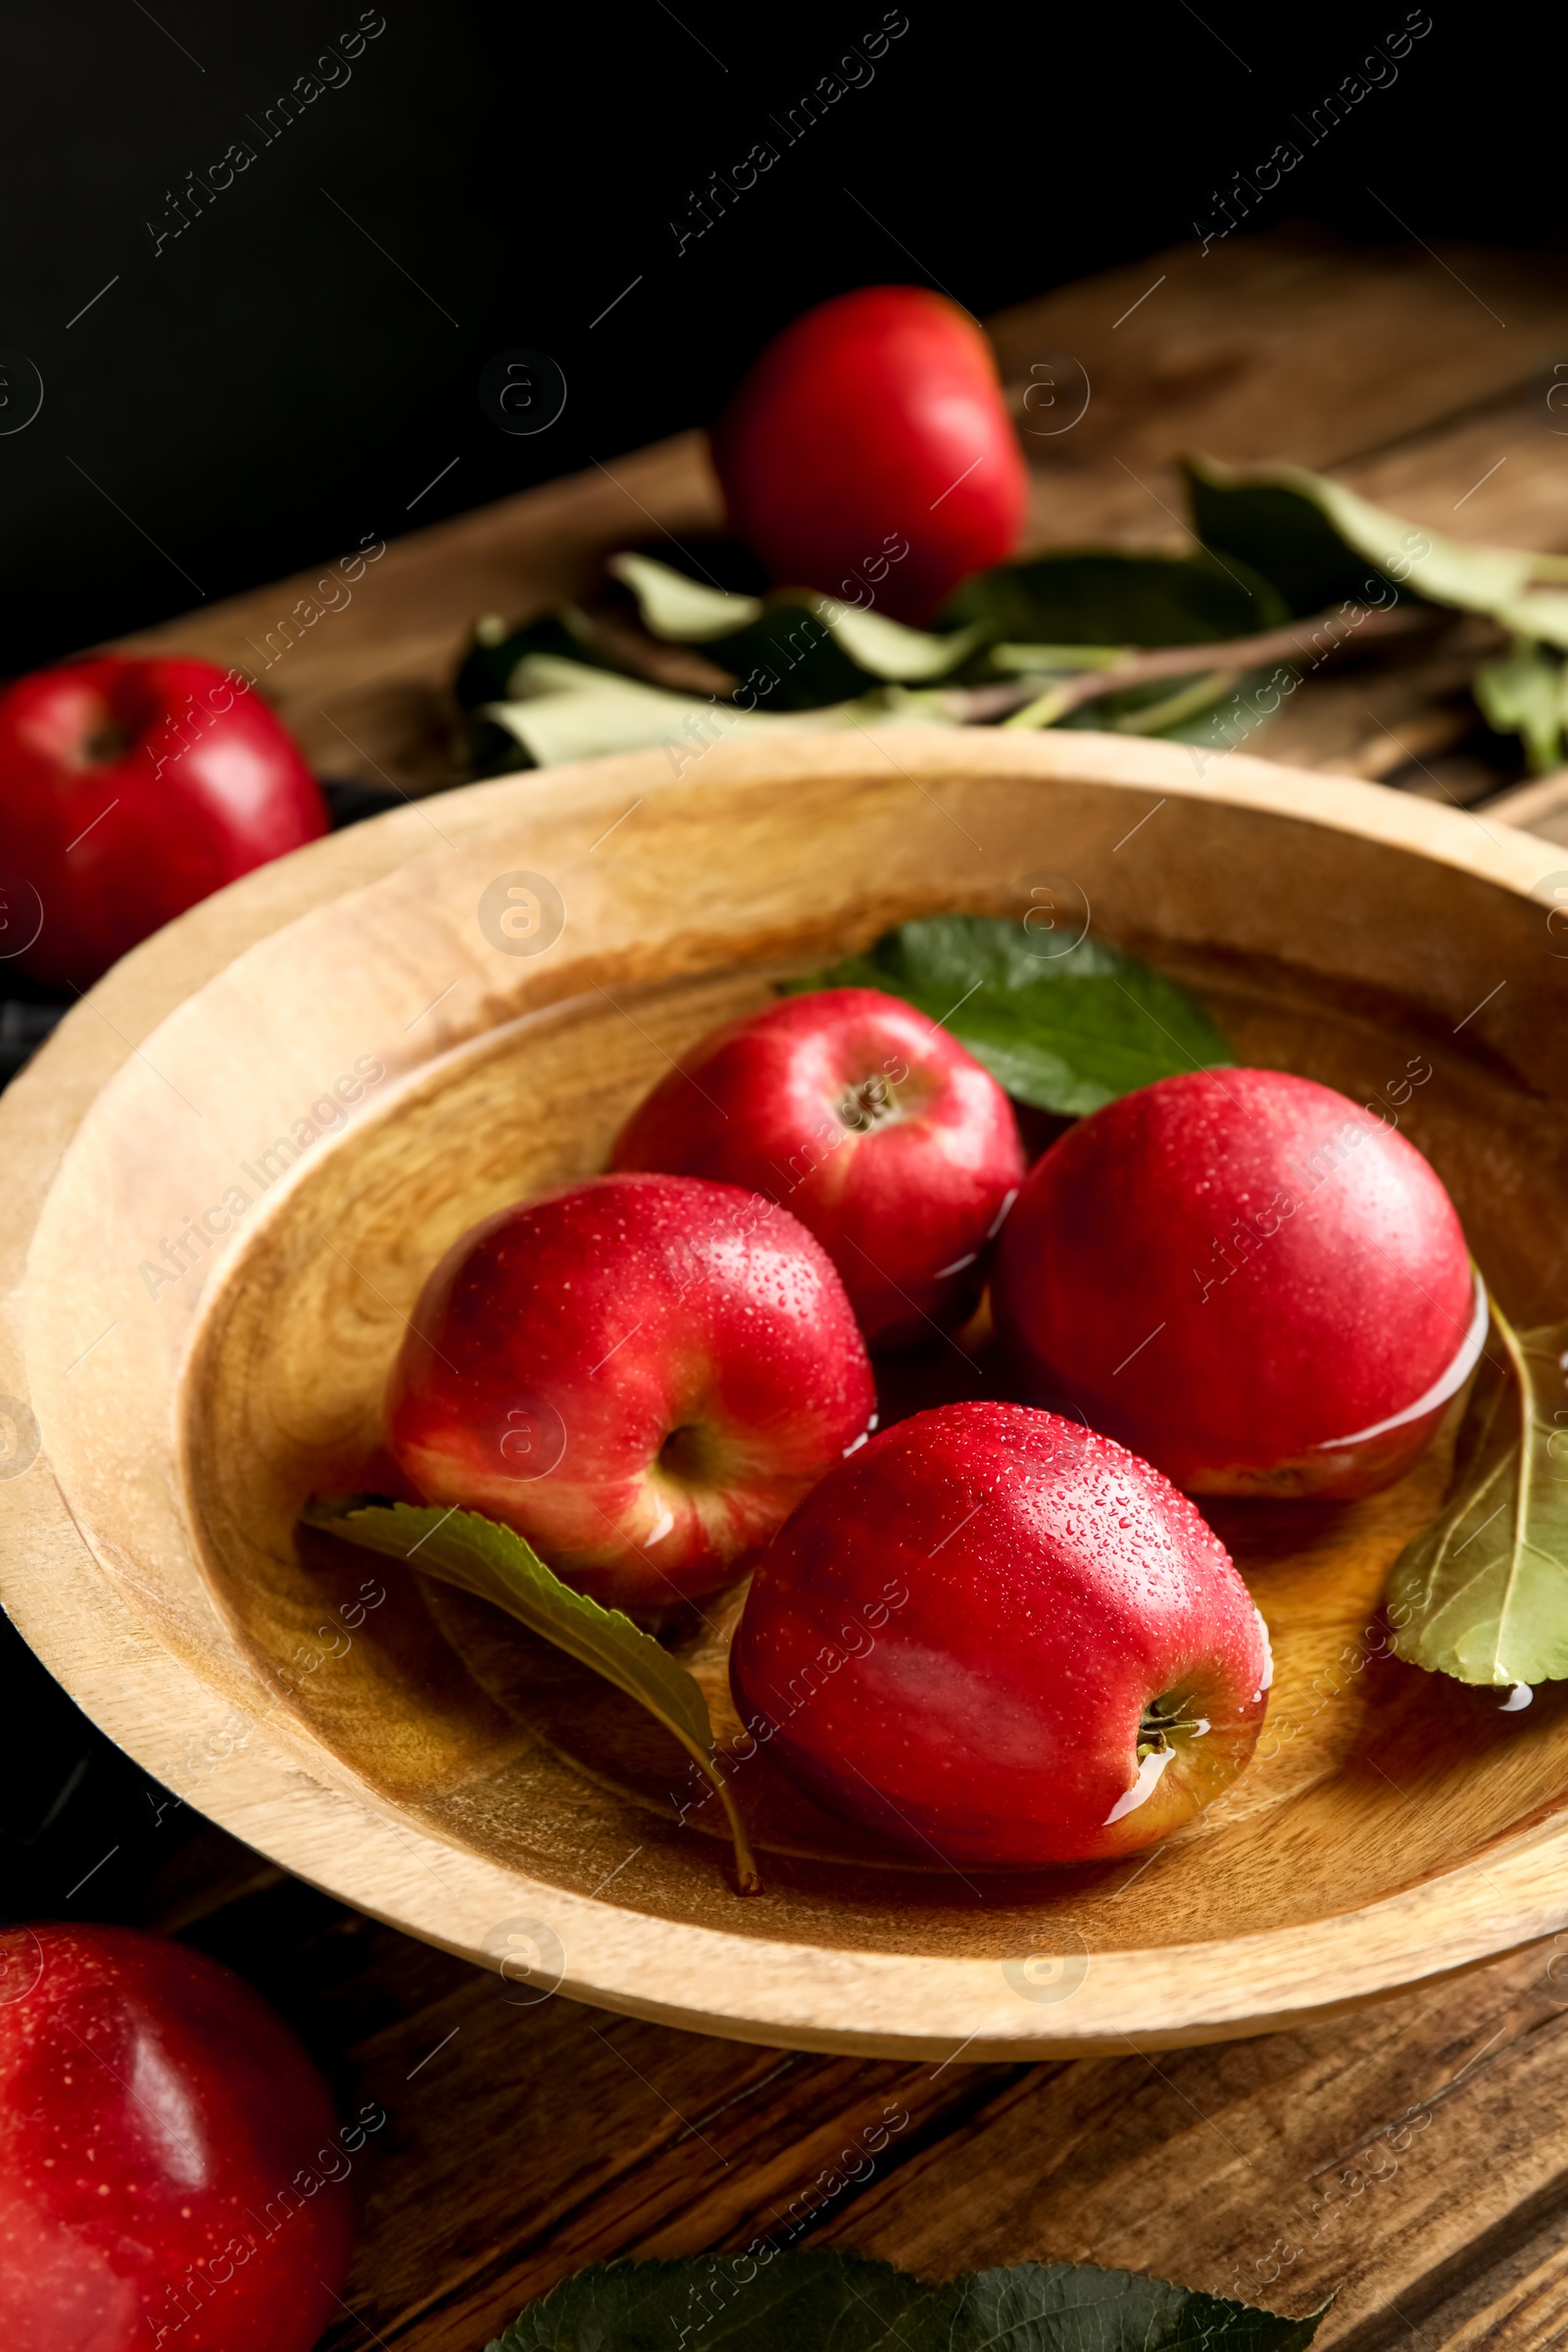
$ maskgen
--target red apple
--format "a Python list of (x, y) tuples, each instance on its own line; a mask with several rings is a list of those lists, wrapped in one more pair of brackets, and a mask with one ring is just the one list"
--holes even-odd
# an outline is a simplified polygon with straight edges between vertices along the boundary
[(1190, 1493), (1344, 1497), (1371, 1493), (1401, 1475), (1424, 1446), (1484, 1345), (1488, 1311), (1453, 1205), (1430, 1163), (1388, 1125), (1328, 1087), (1276, 1071), (1224, 1068), (1167, 1078), (1110, 1102), (1064, 1135), (1032, 1169), (1002, 1237), (992, 1290), (999, 1334), (1032, 1394), (1069, 1398), (1091, 1422), (1147, 1456)]
[(310, 2352), (336, 2311), (353, 2238), (352, 2157), (375, 2123), (339, 2129), (323, 2084), (294, 2035), (251, 1988), (200, 1952), (123, 1929), (50, 1925), (0, 1930), (0, 2305), (8, 2352)]
[(992, 349), (974, 319), (951, 300), (923, 288), (881, 285), (842, 294), (798, 318), (761, 353), (713, 430), (714, 458), (734, 527), (780, 584), (818, 589), (876, 607), (897, 619), (922, 623), (959, 580), (1012, 555), (1028, 509), (1028, 473), (1001, 391)]
[(328, 830), (322, 796), (294, 740), (243, 675), (196, 660), (101, 656), (21, 678), (0, 695), (0, 954), (43, 981), (82, 988), (147, 935), (217, 889)]
[(740, 1189), (678, 1175), (619, 1174), (580, 1182), (495, 1214), (458, 1242), (428, 1278), (390, 1379), (387, 1407), (390, 1442), (400, 1467), (425, 1500), (470, 1507), (516, 1528), (559, 1574), (605, 1603), (649, 1612), (724, 1586), (831, 1465), (864, 1437), (875, 1410), (869, 1363), (842, 1285), (821, 1247), (788, 1211)]
[(1121, 1854), (1163, 1839), (1190, 1820), (1243, 1769), (1259, 1734), (1270, 1671), (1266, 1630), (1224, 1547), (1194, 1507), (1152, 1466), (1075, 1423), (1019, 1405), (972, 1401), (918, 1415), (884, 1433), (824, 1478), (761, 1557), (731, 1651), (731, 1686), (744, 1722), (788, 1775), (818, 1802), (927, 1861), (960, 1870), (1032, 1866)]
[(872, 989), (847, 988), (795, 996), (720, 1030), (690, 1051), (632, 1116), (615, 1143), (612, 1166), (671, 1170), (740, 1184), (779, 1200), (816, 1236), (837, 1267), (868, 1345), (906, 1345), (963, 1321), (977, 1299), (990, 1244), (1024, 1175), (1025, 1162), (1011, 1104), (996, 1081), (945, 1029), (904, 1002)]

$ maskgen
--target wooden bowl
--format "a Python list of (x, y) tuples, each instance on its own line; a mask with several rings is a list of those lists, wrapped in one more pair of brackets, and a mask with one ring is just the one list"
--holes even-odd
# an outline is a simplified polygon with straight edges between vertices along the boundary
[(1214, 1512), (1271, 1625), (1279, 1669), (1260, 1758), (1200, 1825), (1134, 1863), (984, 1879), (908, 1868), (757, 1790), (766, 1897), (736, 1896), (722, 1840), (675, 1822), (681, 1752), (612, 1693), (491, 1610), (408, 1569), (294, 1528), (306, 1495), (349, 1484), (375, 1452), (382, 1377), (425, 1272), (452, 1237), (492, 1207), (602, 1163), (618, 1120), (672, 1057), (719, 1019), (911, 915), (947, 907), (1016, 913), (1046, 872), (1080, 892), (1096, 928), (1197, 988), (1245, 1060), (1289, 1067), (1390, 1106), (1446, 1178), (1504, 1309), (1527, 1325), (1568, 1313), (1568, 944), (1548, 927), (1556, 848), (1376, 787), (1105, 736), (906, 731), (715, 746), (686, 764), (648, 753), (467, 789), (314, 846), (217, 897), (145, 945), (91, 994), (0, 1105), (12, 1205), (5, 1357), (14, 1446), (1, 1487), (7, 1606), (63, 1684), (156, 1777), (288, 1868), (411, 1933), (508, 1971), (516, 1999), (565, 1993), (681, 2026), (804, 2048), (998, 2058), (1207, 2041), (1337, 2009), (1467, 1965), (1568, 1925), (1568, 1701), (1548, 1688), (1524, 1711), (1383, 1657), (1374, 1616), (1387, 1566), (1442, 1492), (1441, 1446), (1401, 1486), (1359, 1505), (1227, 1506)]

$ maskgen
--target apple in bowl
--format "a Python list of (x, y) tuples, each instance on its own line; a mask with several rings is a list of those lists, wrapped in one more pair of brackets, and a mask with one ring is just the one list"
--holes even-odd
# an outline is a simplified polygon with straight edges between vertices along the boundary
[(560, 1576), (606, 1604), (653, 1614), (729, 1584), (820, 1477), (875, 1426), (870, 1364), (842, 1285), (820, 1245), (786, 1209), (738, 1188), (680, 1175), (623, 1174), (588, 1179), (502, 1210), (460, 1239), (428, 1277), (388, 1380), (388, 1439), (400, 1468), (423, 1500), (481, 1511), (521, 1533)]
[(612, 1154), (615, 1169), (663, 1169), (745, 1186), (782, 1201), (817, 1238), (837, 1268), (868, 1344), (884, 1348), (908, 1346), (961, 1323), (978, 1299), (991, 1245), (1024, 1177), (1025, 1159), (1011, 1104), (1000, 1085), (947, 1030), (914, 1007), (876, 989), (837, 988), (794, 996), (717, 1030), (687, 1053), (625, 1123)]
[(1158, 1842), (1196, 1818), (1249, 1761), (1263, 1719), (1271, 1669), (1265, 1626), (1228, 1553), (1193, 1504), (1151, 1465), (1068, 1419), (1020, 1405), (971, 1401), (917, 1415), (875, 1438), (823, 1479), (760, 1557), (730, 1654), (732, 1693), (749, 1732), (808, 1795), (921, 1861), (960, 1870), (1022, 1868), (1114, 1856)]
[(1488, 1307), (1456, 1212), (1435, 1169), (1401, 1135), (1330, 1087), (1278, 1071), (1227, 1067), (1169, 1077), (1116, 1100), (1071, 1128), (1030, 1171), (1001, 1239), (992, 1288), (998, 1334), (1026, 1395), (1068, 1402), (1192, 1493), (1350, 1498), (1389, 1485), (1410, 1467), (1474, 1366), (1486, 1338)]

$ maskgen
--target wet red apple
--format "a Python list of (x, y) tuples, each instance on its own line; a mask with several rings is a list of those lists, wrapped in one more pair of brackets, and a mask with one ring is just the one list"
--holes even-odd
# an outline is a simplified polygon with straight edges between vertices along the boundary
[(920, 1414), (882, 1434), (824, 1478), (760, 1558), (731, 1652), (731, 1685), (743, 1721), (789, 1777), (825, 1808), (874, 1831), (923, 1863), (961, 1871), (1034, 1866), (1120, 1854), (1165, 1839), (1220, 1792), (1249, 1761), (1264, 1714), (1270, 1670), (1265, 1627), (1227, 1552), (1195, 1507), (1152, 1466), (1068, 1419), (1018, 1405), (970, 1401)]
[(249, 1986), (198, 1951), (125, 1929), (44, 1924), (0, 1930), (0, 2309), (6, 2352), (310, 2352), (337, 2311), (354, 2230), (349, 2179), (372, 2121), (340, 2129), (319, 2077), (291, 2032)]
[(1333, 1089), (1279, 1071), (1224, 1068), (1171, 1077), (1114, 1101), (1067, 1132), (1031, 1170), (1001, 1238), (992, 1290), (998, 1332), (1029, 1393), (1068, 1401), (1193, 1493), (1346, 1497), (1370, 1493), (1400, 1476), (1425, 1445), (1484, 1345), (1488, 1312), (1455, 1210), (1432, 1165), (1395, 1130)]
[(686, 1053), (628, 1121), (614, 1147), (614, 1167), (667, 1169), (741, 1184), (779, 1200), (818, 1238), (840, 1273), (868, 1345), (905, 1346), (962, 1322), (978, 1297), (993, 1238), (1023, 1176), (1025, 1161), (1011, 1105), (999, 1084), (948, 1031), (909, 1004), (877, 990), (846, 987), (792, 997), (721, 1029)]
[(788, 1211), (750, 1192), (682, 1175), (624, 1174), (589, 1179), (501, 1211), (459, 1240), (427, 1280), (391, 1376), (387, 1401), (389, 1439), (400, 1467), (425, 1500), (479, 1510), (517, 1529), (560, 1575), (606, 1603), (651, 1612), (721, 1587), (873, 1421), (871, 1368), (842, 1285), (820, 1245)]

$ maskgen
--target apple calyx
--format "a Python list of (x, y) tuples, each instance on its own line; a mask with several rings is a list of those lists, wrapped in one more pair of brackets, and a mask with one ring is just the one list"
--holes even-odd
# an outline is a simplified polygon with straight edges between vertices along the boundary
[(1189, 1693), (1169, 1690), (1148, 1701), (1141, 1718), (1136, 1746), (1137, 1771), (1131, 1784), (1115, 1801), (1103, 1824), (1108, 1828), (1152, 1798), (1167, 1768), (1197, 1740), (1210, 1732), (1210, 1720), (1194, 1712), (1194, 1702)]
[(706, 1488), (715, 1484), (709, 1433), (700, 1422), (691, 1421), (678, 1424), (667, 1433), (661, 1444), (653, 1465), (662, 1475), (685, 1489)]
[(1193, 1711), (1193, 1701), (1186, 1694), (1171, 1692), (1158, 1695), (1148, 1703), (1141, 1719), (1136, 1745), (1136, 1756), (1141, 1765), (1148, 1756), (1172, 1751), (1188, 1740), (1203, 1736), (1210, 1728), (1209, 1720)]
[(867, 1135), (880, 1127), (902, 1121), (918, 1120), (940, 1083), (940, 1077), (934, 1082), (928, 1066), (906, 1057), (895, 1071), (890, 1064), (870, 1071), (863, 1077), (850, 1081), (833, 1108), (838, 1123), (851, 1135)]
[(107, 717), (81, 742), (79, 766), (110, 765), (122, 760), (131, 748), (132, 736), (115, 720)]
[(867, 1133), (880, 1123), (900, 1115), (900, 1106), (886, 1074), (875, 1072), (849, 1088), (836, 1106), (836, 1116), (843, 1127), (855, 1133)]

